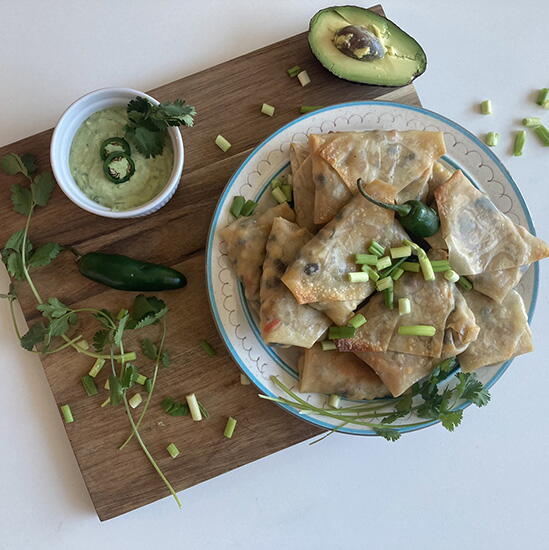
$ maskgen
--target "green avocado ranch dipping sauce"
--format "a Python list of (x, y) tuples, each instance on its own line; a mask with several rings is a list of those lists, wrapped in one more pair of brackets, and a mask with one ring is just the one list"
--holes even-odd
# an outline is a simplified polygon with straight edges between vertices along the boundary
[(154, 157), (146, 158), (135, 149), (130, 140), (131, 157), (135, 165), (135, 172), (128, 181), (121, 183), (114, 183), (105, 175), (100, 150), (104, 140), (115, 136), (123, 137), (128, 120), (126, 106), (117, 106), (98, 111), (90, 116), (77, 131), (72, 142), (69, 159), (70, 170), (77, 184), (90, 199), (113, 210), (120, 211), (131, 209), (144, 204), (159, 194), (166, 184), (172, 172), (174, 156), (171, 140), (167, 136), (162, 153)]

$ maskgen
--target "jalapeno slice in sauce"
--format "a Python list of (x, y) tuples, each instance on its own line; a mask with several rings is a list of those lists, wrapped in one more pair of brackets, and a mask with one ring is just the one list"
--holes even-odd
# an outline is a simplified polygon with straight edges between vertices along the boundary
[(131, 149), (129, 144), (124, 138), (115, 136), (105, 139), (102, 143), (100, 149), (100, 155), (102, 160), (104, 160), (110, 155), (115, 152), (122, 152), (128, 155), (131, 155)]
[(135, 164), (129, 154), (117, 151), (112, 153), (104, 160), (103, 169), (105, 176), (112, 182), (116, 184), (120, 184), (129, 180), (135, 172)]

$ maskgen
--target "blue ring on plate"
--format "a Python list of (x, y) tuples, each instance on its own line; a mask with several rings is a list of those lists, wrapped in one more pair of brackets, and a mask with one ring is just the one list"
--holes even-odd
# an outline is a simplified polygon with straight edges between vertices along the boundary
[[(370, 105), (382, 105), (409, 110), (425, 114), (443, 122), (475, 142), (499, 168), (514, 191), (518, 199), (527, 220), (529, 229), (532, 234), (536, 235), (535, 229), (531, 215), (519, 188), (504, 165), (492, 151), (473, 134), (460, 125), (437, 113), (420, 107), (385, 101), (358, 101), (332, 105), (304, 115), (284, 125), (256, 146), (230, 179), (219, 198), (210, 227), (207, 243), (206, 266), (208, 293), (211, 309), (219, 332), (224, 342), (235, 361), (253, 383), (266, 395), (272, 397), (279, 397), (261, 383), (248, 368), (232, 345), (226, 334), (224, 326), (221, 322), (213, 296), (212, 273), (211, 269), (213, 249), (213, 242), (217, 221), (221, 213), (221, 207), (235, 180), (254, 155), (280, 133), (294, 125), (299, 121), (315, 116), (321, 113), (346, 107)], [(295, 408), (284, 404), (276, 403), (291, 414), (317, 426), (332, 430), (334, 426), (311, 416), (298, 413)], [(532, 300), (528, 315), (528, 321), (531, 322), (537, 300), (539, 285), (539, 266), (537, 261), (534, 265), (534, 278)], [(485, 384), (485, 388), (491, 388), (501, 377), (514, 359), (510, 359), (503, 364), (489, 381)], [(394, 429), (401, 433), (407, 433), (428, 427), (441, 422), (438, 420), (424, 422), (419, 426), (401, 428), (395, 424)], [(371, 436), (378, 435), (372, 430), (360, 430), (344, 427), (336, 430), (340, 433)], [(467, 401), (453, 410), (462, 410), (471, 405), (472, 401)], [(458, 168), (447, 156), (443, 159)], [(269, 346), (264, 346), (267, 352), (272, 356), (268, 351)]]

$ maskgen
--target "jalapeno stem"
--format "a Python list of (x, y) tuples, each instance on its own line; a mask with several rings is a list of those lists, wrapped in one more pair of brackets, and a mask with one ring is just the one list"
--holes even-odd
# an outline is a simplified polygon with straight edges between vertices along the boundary
[(385, 203), (378, 200), (373, 197), (366, 192), (362, 187), (363, 183), (362, 179), (358, 179), (357, 184), (359, 191), (365, 198), (377, 206), (395, 211), (399, 216), (405, 216), (409, 214), (411, 210), (411, 206), (406, 204), (400, 205)]

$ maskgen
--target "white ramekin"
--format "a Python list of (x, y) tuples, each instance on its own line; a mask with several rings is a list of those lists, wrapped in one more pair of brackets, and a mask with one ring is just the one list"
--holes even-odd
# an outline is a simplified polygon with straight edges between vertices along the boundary
[(67, 197), (78, 206), (87, 211), (101, 216), (113, 218), (130, 218), (148, 215), (158, 210), (170, 200), (178, 187), (182, 172), (184, 161), (184, 149), (181, 134), (177, 127), (169, 127), (168, 132), (172, 143), (174, 154), (174, 162), (172, 172), (165, 186), (159, 194), (148, 202), (132, 209), (121, 211), (116, 211), (99, 204), (87, 197), (74, 180), (69, 167), (69, 156), (72, 142), (76, 132), (87, 118), (97, 111), (114, 106), (126, 106), (129, 100), (139, 96), (148, 99), (151, 103), (158, 104), (157, 100), (142, 92), (129, 88), (116, 88), (112, 87), (96, 90), (85, 95), (73, 103), (63, 114), (55, 127), (50, 147), (50, 158), (52, 169), (58, 184)]

